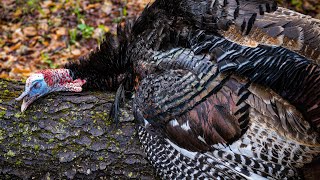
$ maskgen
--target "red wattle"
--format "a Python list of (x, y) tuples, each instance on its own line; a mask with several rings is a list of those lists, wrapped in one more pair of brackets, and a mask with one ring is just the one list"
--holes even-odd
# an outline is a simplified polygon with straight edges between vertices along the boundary
[(38, 71), (38, 73), (42, 73), (44, 75), (44, 79), (48, 86), (52, 87), (53, 86), (59, 85), (62, 86), (73, 81), (73, 80), (68, 69), (44, 69), (46, 70), (42, 70)]

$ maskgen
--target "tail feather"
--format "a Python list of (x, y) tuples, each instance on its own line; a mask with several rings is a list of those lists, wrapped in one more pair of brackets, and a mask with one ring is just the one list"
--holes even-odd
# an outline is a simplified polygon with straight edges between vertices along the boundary
[(280, 47), (274, 47), (260, 46), (256, 48), (252, 48), (241, 46), (216, 36), (213, 36), (200, 43), (195, 43), (193, 50), (199, 54), (208, 51), (214, 54), (214, 58), (217, 62), (221, 72), (230, 71), (234, 72), (239, 75), (244, 76), (249, 78), (251, 82), (257, 83), (269, 87), (279, 94), (282, 97), (287, 100), (300, 110), (309, 122), (311, 122), (312, 126), (320, 132), (320, 122), (319, 118), (320, 110), (320, 88), (316, 88), (320, 86), (320, 69), (318, 65), (312, 63), (307, 59), (299, 55)]
[(209, 158), (203, 154), (198, 152), (191, 152), (179, 147), (169, 140), (166, 141), (161, 135), (157, 135), (149, 129), (150, 127), (146, 128), (139, 125), (138, 130), (139, 139), (143, 147), (147, 154), (148, 159), (155, 168), (158, 174), (165, 179), (167, 178), (172, 179), (176, 178), (179, 179), (200, 179), (198, 178), (213, 179), (221, 178), (228, 179), (245, 179), (246, 176), (240, 175), (234, 172), (235, 170), (229, 167), (228, 168), (228, 164), (223, 163), (218, 159), (213, 157)]

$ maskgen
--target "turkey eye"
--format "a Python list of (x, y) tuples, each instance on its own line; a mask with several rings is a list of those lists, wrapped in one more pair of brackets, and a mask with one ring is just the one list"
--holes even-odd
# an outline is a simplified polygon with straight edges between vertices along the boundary
[(41, 86), (42, 85), (38, 82), (34, 84), (34, 88), (37, 89), (39, 89)]

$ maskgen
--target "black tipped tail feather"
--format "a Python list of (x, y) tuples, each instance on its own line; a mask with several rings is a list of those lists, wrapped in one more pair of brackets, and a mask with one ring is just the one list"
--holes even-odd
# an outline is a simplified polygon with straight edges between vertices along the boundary
[(119, 118), (120, 108), (121, 102), (123, 105), (125, 98), (125, 93), (123, 84), (120, 84), (119, 88), (117, 89), (115, 99), (113, 104), (110, 110), (110, 113), (109, 118), (113, 119), (113, 120), (117, 125), (119, 122)]

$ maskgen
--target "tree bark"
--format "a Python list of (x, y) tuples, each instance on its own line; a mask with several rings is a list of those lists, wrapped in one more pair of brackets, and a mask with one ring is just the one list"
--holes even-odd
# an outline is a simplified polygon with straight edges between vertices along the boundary
[[(146, 179), (156, 179), (154, 170), (147, 160), (138, 140), (136, 133), (134, 120), (131, 109), (130, 102), (127, 102), (121, 112), (120, 122), (117, 127), (108, 118), (108, 113), (114, 98), (114, 93), (100, 92), (93, 92), (71, 93), (66, 92), (54, 93), (33, 103), (24, 113), (19, 112), (21, 103), (14, 100), (23, 90), (23, 83), (19, 82), (0, 79), (0, 179), (15, 179), (19, 178), (26, 179), (96, 179), (100, 178), (107, 179), (127, 179), (131, 178)], [(320, 157), (313, 162), (307, 165), (302, 169), (305, 179), (318, 179), (320, 172)]]
[(155, 179), (155, 172), (147, 160), (145, 154), (141, 148), (136, 134), (134, 120), (131, 110), (130, 102), (127, 102), (121, 112), (120, 122), (117, 127), (112, 122), (108, 117), (109, 110), (114, 97), (114, 93), (100, 92), (93, 92), (71, 93), (64, 92), (51, 94), (35, 102), (23, 113), (19, 112), (21, 103), (14, 100), (24, 89), (23, 83), (0, 79), (0, 173), (1, 177), (10, 178), (58, 179), (75, 178), (95, 179), (99, 178), (114, 179), (126, 179), (130, 178), (149, 179)]

